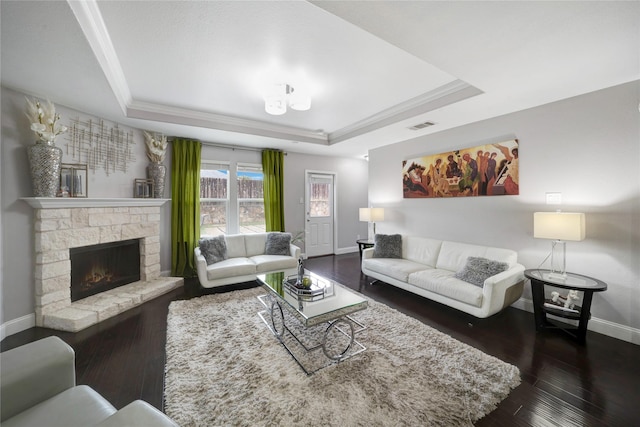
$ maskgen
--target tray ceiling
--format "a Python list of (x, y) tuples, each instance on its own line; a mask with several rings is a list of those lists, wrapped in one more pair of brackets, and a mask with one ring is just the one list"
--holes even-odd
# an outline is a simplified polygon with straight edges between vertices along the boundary
[[(274, 148), (314, 154), (364, 156), (369, 149), (639, 79), (639, 40), (640, 4), (636, 2), (510, 2), (194, 1), (74, 1), (23, 2), (1, 1), (2, 85), (131, 126), (212, 142)], [(264, 110), (261, 85), (272, 74), (307, 78), (312, 96), (311, 110), (303, 112), (290, 110), (282, 116), (269, 116)], [(407, 128), (427, 120), (436, 125), (416, 131)]]

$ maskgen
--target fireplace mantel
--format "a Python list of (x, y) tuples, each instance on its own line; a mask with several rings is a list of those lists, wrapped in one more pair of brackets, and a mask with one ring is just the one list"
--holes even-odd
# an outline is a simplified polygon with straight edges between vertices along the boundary
[(32, 207), (36, 209), (57, 209), (95, 207), (152, 207), (161, 206), (171, 199), (145, 198), (66, 198), (30, 197), (20, 198)]

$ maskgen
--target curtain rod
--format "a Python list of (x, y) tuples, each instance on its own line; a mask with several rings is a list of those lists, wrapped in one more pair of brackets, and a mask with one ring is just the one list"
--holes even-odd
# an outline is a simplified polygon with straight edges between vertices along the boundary
[[(261, 152), (268, 148), (264, 148), (246, 147), (233, 145), (216, 143), (212, 142), (200, 141), (202, 145), (233, 150), (256, 151)], [(167, 137), (168, 141), (171, 142), (178, 137)], [(276, 151), (282, 151), (277, 149), (269, 149)], [(286, 157), (287, 153), (283, 151), (284, 154)]]

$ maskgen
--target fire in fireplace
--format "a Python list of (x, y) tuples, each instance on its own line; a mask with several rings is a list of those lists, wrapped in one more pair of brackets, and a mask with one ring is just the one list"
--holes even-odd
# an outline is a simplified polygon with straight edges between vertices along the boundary
[(71, 302), (140, 280), (140, 244), (138, 239), (128, 240), (70, 249), (71, 269)]

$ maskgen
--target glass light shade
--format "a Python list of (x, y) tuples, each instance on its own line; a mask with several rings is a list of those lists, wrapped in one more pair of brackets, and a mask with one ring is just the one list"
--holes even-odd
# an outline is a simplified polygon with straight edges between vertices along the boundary
[(286, 103), (286, 97), (278, 95), (272, 95), (265, 98), (265, 110), (268, 114), (275, 115), (280, 115), (285, 114), (287, 110)]
[(289, 98), (289, 105), (292, 109), (300, 111), (305, 111), (310, 109), (311, 103), (311, 99), (309, 95), (305, 91), (297, 89), (294, 89), (292, 93), (290, 93)]
[(287, 85), (283, 83), (276, 83), (269, 87), (267, 95), (265, 97), (265, 110), (268, 114), (275, 115), (281, 115), (286, 113), (287, 109)]

